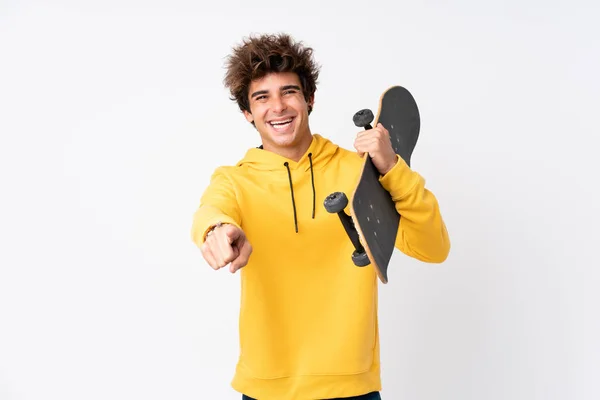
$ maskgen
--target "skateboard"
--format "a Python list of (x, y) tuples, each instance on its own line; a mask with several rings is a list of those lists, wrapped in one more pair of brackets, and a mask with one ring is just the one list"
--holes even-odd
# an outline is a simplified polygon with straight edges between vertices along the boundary
[[(351, 215), (346, 214), (345, 209), (349, 203), (348, 196), (342, 192), (334, 192), (325, 198), (324, 207), (329, 213), (337, 214), (355, 249), (350, 257), (356, 266), (363, 267), (372, 263), (382, 283), (388, 283), (388, 265), (394, 250), (401, 216), (396, 209), (390, 193), (385, 190), (379, 181), (380, 175), (369, 155), (365, 153), (361, 172), (352, 196)], [(419, 136), (420, 126), (420, 114), (416, 103), (411, 93), (401, 86), (391, 86), (380, 97), (378, 114), (373, 125), (380, 123), (389, 131), (392, 146), (396, 153), (410, 166), (411, 157)], [(372, 128), (371, 123), (375, 117), (370, 109), (363, 109), (354, 114), (353, 120), (355, 125), (367, 130)]]

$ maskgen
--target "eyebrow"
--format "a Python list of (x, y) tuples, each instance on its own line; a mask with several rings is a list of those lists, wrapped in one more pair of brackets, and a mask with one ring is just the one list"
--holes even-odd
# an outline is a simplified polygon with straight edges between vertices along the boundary
[[(300, 90), (300, 87), (296, 85), (286, 85), (282, 87), (279, 89), (283, 91), (285, 90), (292, 89)], [(268, 91), (266, 90), (260, 90), (251, 94), (251, 98), (253, 98), (260, 95), (267, 94), (268, 94)]]
[(261, 91), (257, 91), (253, 93), (252, 92), (251, 98), (253, 98), (259, 95), (266, 94), (269, 92), (265, 90), (259, 90)]

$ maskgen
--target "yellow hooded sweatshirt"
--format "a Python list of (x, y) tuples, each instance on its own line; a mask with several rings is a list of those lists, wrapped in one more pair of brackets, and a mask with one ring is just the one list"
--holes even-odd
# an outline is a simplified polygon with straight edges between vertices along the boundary
[[(200, 247), (209, 229), (219, 222), (234, 224), (243, 230), (253, 248), (248, 264), (241, 270), (241, 306), (239, 318), (240, 352), (232, 386), (237, 391), (259, 400), (309, 400), (356, 396), (381, 389), (377, 305), (378, 278), (373, 266), (356, 267), (351, 258), (354, 248), (336, 214), (329, 214), (322, 204), (331, 192), (342, 191), (351, 199), (363, 161), (357, 153), (342, 148), (315, 133), (310, 147), (298, 163), (260, 148), (251, 148), (237, 165), (217, 168), (193, 218), (192, 239)], [(449, 239), (435, 196), (424, 187), (424, 179), (398, 157), (398, 164), (379, 180), (390, 193), (402, 217), (395, 246), (407, 255), (426, 262), (443, 262), (449, 253)]]

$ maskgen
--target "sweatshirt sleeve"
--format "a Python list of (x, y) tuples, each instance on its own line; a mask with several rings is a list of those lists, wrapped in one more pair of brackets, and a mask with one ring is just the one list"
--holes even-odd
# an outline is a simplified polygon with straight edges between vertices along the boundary
[(411, 169), (401, 157), (397, 156), (398, 162), (388, 173), (380, 178), (381, 185), (389, 191), (395, 204), (397, 210), (401, 216), (398, 234), (395, 245), (398, 249), (407, 255), (425, 262), (440, 263), (446, 260), (450, 250), (450, 241), (446, 226), (442, 217), (437, 199), (432, 192), (425, 188), (425, 181), (423, 177)]
[(211, 177), (209, 185), (205, 190), (200, 200), (200, 204), (193, 216), (191, 235), (193, 241), (199, 248), (204, 242), (208, 231), (219, 222), (233, 224), (241, 229), (241, 215), (234, 186), (225, 173), (223, 167), (217, 168)]

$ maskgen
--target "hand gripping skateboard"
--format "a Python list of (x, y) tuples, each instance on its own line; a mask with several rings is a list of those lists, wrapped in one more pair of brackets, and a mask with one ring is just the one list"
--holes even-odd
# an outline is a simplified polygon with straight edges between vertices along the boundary
[[(344, 228), (355, 248), (351, 257), (356, 266), (363, 267), (373, 262), (380, 280), (384, 283), (388, 282), (388, 267), (394, 248), (401, 216), (396, 209), (390, 193), (385, 190), (379, 181), (380, 175), (369, 155), (365, 153), (363, 166), (354, 192), (352, 196), (351, 215), (346, 214), (344, 210), (348, 204), (348, 198), (344, 192), (334, 192), (325, 198), (324, 205), (328, 213), (337, 213)], [(418, 139), (420, 127), (420, 116), (415, 100), (408, 90), (399, 86), (393, 86), (384, 92), (380, 98), (379, 109), (374, 125), (381, 123), (389, 132), (393, 149), (410, 167), (410, 159)], [(372, 130), (373, 113), (367, 108), (356, 113), (353, 119), (356, 126)]]

